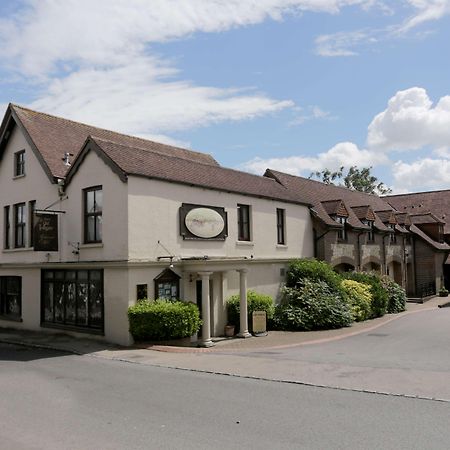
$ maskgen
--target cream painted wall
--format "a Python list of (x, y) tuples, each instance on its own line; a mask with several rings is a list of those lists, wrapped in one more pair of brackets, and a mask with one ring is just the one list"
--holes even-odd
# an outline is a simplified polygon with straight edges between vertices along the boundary
[[(64, 203), (64, 208), (67, 212), (62, 219), (64, 223), (64, 233), (62, 243), (65, 259), (75, 261), (101, 261), (124, 260), (128, 259), (128, 252), (127, 183), (122, 182), (116, 174), (92, 151), (87, 154), (79, 170), (75, 174), (66, 190), (68, 198)], [(103, 244), (91, 244), (83, 245), (83, 189), (102, 185), (103, 195), (103, 211), (102, 215), (103, 225)], [(81, 243), (79, 257), (72, 253), (73, 247), (68, 244), (69, 241), (73, 243)]]
[[(285, 259), (297, 257), (313, 257), (313, 233), (309, 209), (305, 206), (194, 187), (130, 176), (128, 181), (129, 251), (130, 260), (154, 260), (159, 256), (167, 255), (168, 251), (179, 258), (204, 256), (215, 257), (235, 257), (276, 258)], [(228, 214), (228, 236), (225, 241), (184, 240), (180, 235), (178, 210), (182, 203), (190, 203), (224, 207)], [(237, 207), (238, 203), (251, 205), (251, 230), (252, 242), (237, 242)], [(276, 208), (286, 209), (286, 246), (279, 246), (276, 242)], [(167, 250), (158, 244), (159, 240)]]
[[(13, 227), (13, 204), (25, 202), (28, 216), (28, 201), (36, 200), (36, 209), (43, 209), (52, 203), (58, 200), (58, 193), (57, 186), (52, 184), (43, 169), (18, 127), (15, 127), (0, 162), (0, 221), (2, 241), (0, 245), (0, 263), (12, 263), (25, 262), (29, 263), (46, 261), (45, 252), (35, 252), (28, 247), (24, 249), (12, 249), (14, 244)], [(14, 153), (25, 149), (25, 176), (14, 179)], [(10, 238), (11, 250), (4, 250), (4, 208), (10, 204), (10, 219), (11, 227)], [(27, 246), (29, 242), (29, 230), (27, 226)], [(60, 254), (55, 254), (58, 259)], [(27, 224), (30, 222), (27, 216)]]

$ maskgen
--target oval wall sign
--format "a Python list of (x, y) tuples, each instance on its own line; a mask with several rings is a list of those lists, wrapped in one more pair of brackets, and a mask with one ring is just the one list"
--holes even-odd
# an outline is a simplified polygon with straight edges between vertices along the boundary
[(194, 208), (188, 212), (185, 218), (185, 224), (188, 230), (194, 235), (201, 238), (212, 238), (218, 236), (223, 231), (225, 224), (224, 220), (218, 212), (212, 209), (206, 208)]

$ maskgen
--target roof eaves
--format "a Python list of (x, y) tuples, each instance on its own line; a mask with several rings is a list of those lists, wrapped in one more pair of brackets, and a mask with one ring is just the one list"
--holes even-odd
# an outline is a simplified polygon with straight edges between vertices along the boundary
[(55, 176), (51, 171), (49, 167), (44, 158), (32, 139), (26, 127), (21, 121), (19, 117), (16, 113), (14, 109), (16, 105), (10, 104), (8, 108), (11, 113), (12, 117), (22, 132), (26, 140), (42, 167), (49, 179), (53, 184), (56, 183)]
[(79, 169), (86, 157), (90, 150), (92, 150), (102, 159), (104, 163), (110, 167), (112, 171), (118, 175), (122, 182), (127, 182), (127, 173), (114, 161), (105, 153), (99, 144), (93, 136), (88, 136), (81, 148), (80, 152), (78, 154), (72, 164), (65, 178), (65, 186), (69, 185), (72, 179), (75, 174)]

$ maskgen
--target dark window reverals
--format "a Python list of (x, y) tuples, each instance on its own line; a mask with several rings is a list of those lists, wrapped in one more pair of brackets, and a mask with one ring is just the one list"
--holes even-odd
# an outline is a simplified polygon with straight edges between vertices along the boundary
[(84, 239), (85, 243), (93, 243), (102, 242), (102, 220), (103, 200), (102, 189), (101, 185), (96, 187), (84, 190)]
[(103, 270), (42, 270), (41, 322), (44, 324), (50, 324), (91, 329), (103, 330), (103, 312), (104, 308), (103, 295)]
[(276, 212), (277, 220), (277, 243), (282, 245), (286, 244), (285, 231), (285, 209), (281, 209), (277, 208)]
[(238, 220), (238, 241), (251, 241), (250, 234), (250, 205), (237, 204)]
[(25, 175), (25, 150), (20, 151), (14, 154), (14, 176), (20, 176)]
[(13, 319), (21, 319), (22, 299), (22, 281), (21, 277), (13, 276), (2, 276), (0, 279), (0, 316)]
[(11, 228), (10, 215), (10, 206), (5, 206), (4, 209), (4, 248), (9, 250), (10, 246), (10, 232)]
[(22, 203), (14, 205), (14, 248), (20, 248), (25, 247), (26, 233), (25, 235), (26, 227), (26, 222), (25, 203)]

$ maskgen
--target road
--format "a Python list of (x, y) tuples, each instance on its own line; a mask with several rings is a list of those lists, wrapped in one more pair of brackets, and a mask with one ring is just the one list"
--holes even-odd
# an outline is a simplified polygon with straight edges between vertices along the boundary
[(448, 449), (450, 440), (448, 421), (450, 414), (450, 403), (446, 402), (374, 394), (185, 371), (86, 356), (78, 356), (0, 344), (0, 448), (5, 450), (40, 449), (197, 449), (388, 449)]

